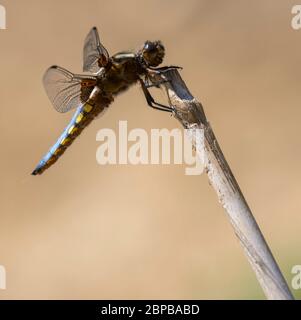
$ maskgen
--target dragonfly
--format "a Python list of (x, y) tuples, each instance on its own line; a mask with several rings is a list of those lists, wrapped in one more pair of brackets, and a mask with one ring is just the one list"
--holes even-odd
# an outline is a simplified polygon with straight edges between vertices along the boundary
[(153, 86), (159, 87), (161, 83), (153, 83), (150, 76), (155, 73), (160, 73), (171, 68), (181, 68), (176, 66), (157, 67), (164, 61), (165, 49), (161, 41), (145, 41), (143, 45), (135, 52), (122, 51), (112, 56), (110, 56), (106, 48), (102, 45), (97, 28), (93, 27), (88, 34), (85, 39), (83, 51), (83, 71), (86, 74), (75, 74), (61, 67), (55, 65), (48, 68), (43, 77), (43, 82), (45, 90), (54, 108), (59, 112), (64, 113), (76, 108), (76, 110), (71, 120), (61, 135), (56, 142), (38, 164), (31, 175), (39, 175), (55, 163), (72, 143), (91, 122), (94, 119), (103, 114), (113, 101), (116, 96), (136, 83), (140, 83), (141, 87), (146, 99), (148, 106), (161, 111), (172, 112), (174, 111), (173, 107), (156, 102), (148, 89)]

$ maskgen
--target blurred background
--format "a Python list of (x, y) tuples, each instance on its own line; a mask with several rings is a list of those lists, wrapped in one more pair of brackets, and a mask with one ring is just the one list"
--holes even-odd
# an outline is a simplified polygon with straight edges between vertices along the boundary
[[(268, 242), (289, 284), (292, 280), (291, 267), (301, 263), (301, 218), (300, 181), (301, 145), (300, 141), (301, 95), (301, 31), (292, 30), (291, 23), (294, 1), (253, 0), (232, 0), (224, 1), (198, 0), (178, 1), (172, 0), (82, 1), (60, 0), (34, 1), (0, 0), (7, 10), (7, 30), (0, 30), (0, 123), (1, 155), (0, 265), (5, 266), (7, 274), (7, 290), (0, 290), (0, 299), (265, 299), (263, 294), (228, 221), (206, 176), (185, 176), (184, 165), (99, 165), (96, 161), (96, 151), (100, 143), (96, 141), (96, 132), (102, 128), (118, 129), (118, 120), (128, 120), (128, 128), (143, 128), (150, 132), (151, 128), (181, 128), (180, 124), (168, 114), (148, 108), (139, 85), (121, 95), (103, 117), (92, 123), (58, 162), (41, 176), (29, 176), (40, 159), (56, 140), (70, 119), (71, 114), (59, 114), (52, 107), (44, 91), (41, 79), (46, 68), (55, 63), (79, 74), (82, 68), (82, 50), (84, 38), (94, 24), (98, 27), (102, 41), (111, 54), (124, 50), (137, 48), (146, 40), (161, 39), (166, 48), (165, 64), (176, 64), (183, 67), (181, 74), (191, 91), (202, 103), (227, 159)], [(296, 298), (301, 297), (301, 291), (292, 290)]]

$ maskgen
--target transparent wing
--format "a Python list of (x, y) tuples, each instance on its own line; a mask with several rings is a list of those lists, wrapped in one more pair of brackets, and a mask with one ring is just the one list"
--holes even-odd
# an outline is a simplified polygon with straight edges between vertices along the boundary
[(100, 41), (98, 32), (96, 27), (93, 27), (88, 34), (86, 38), (84, 43), (83, 56), (83, 71), (86, 72), (97, 73), (101, 67), (105, 66), (108, 62), (109, 60), (109, 56), (108, 52), (105, 48), (101, 43)]
[(92, 76), (76, 75), (72, 73), (65, 69), (58, 66), (51, 66), (45, 73), (43, 79), (43, 83), (47, 94), (55, 109), (59, 112), (64, 113), (70, 110), (79, 106), (84, 103), (83, 98), (87, 99), (87, 89), (91, 91), (96, 83), (96, 78)]

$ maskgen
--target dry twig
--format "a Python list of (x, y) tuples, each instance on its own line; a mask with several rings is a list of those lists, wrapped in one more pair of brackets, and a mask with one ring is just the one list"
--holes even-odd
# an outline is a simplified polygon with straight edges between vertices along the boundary
[(191, 94), (176, 69), (170, 69), (159, 74), (155, 74), (151, 77), (153, 82), (163, 82), (170, 101), (170, 105), (174, 107), (174, 115), (182, 124), (186, 128), (198, 128), (204, 130), (204, 150), (198, 150), (197, 143), (195, 146), (197, 152), (205, 152), (206, 159), (205, 168), (209, 178), (210, 182), (217, 194), (219, 201), (223, 206), (234, 229), (236, 235), (245, 251), (247, 257), (265, 294), (268, 299), (276, 299), (291, 300), (293, 297), (279, 268), (240, 189), (238, 184), (222, 152), (212, 129), (206, 117), (202, 106)]

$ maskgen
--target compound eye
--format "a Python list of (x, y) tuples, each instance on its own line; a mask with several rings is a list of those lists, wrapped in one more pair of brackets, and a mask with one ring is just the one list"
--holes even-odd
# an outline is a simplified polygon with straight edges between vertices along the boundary
[(145, 51), (149, 53), (152, 53), (156, 51), (156, 47), (153, 43), (149, 42), (147, 42), (145, 46)]
[(151, 44), (148, 40), (146, 43), (145, 41), (144, 48), (145, 50), (149, 50), (151, 45)]

